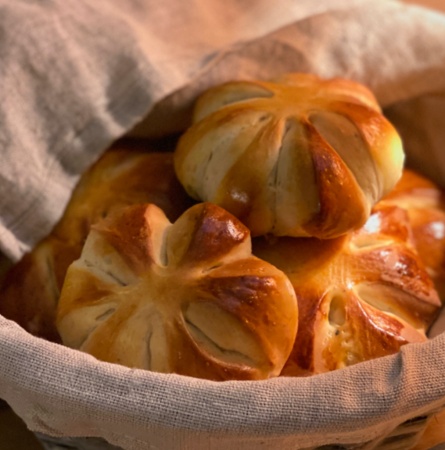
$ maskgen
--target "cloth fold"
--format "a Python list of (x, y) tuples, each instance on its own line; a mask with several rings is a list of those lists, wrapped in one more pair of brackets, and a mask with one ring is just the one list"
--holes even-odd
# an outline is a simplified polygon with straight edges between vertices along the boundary
[[(443, 185), (445, 169), (443, 113), (445, 104), (445, 15), (390, 0), (275, 1), (261, 0), (191, 1), (120, 0), (116, 2), (89, 2), (85, 0), (0, 0), (0, 153), (0, 250), (15, 261), (50, 230), (62, 213), (78, 177), (117, 138), (129, 132), (151, 138), (183, 130), (189, 122), (190, 109), (196, 96), (209, 86), (236, 78), (271, 78), (289, 71), (313, 72), (325, 77), (346, 76), (368, 85), (402, 135), (409, 162)], [(403, 421), (445, 405), (445, 338), (443, 334), (424, 344), (407, 346), (398, 354), (320, 376), (298, 379), (284, 378), (258, 382), (235, 382), (219, 383), (140, 371), (98, 362), (92, 357), (33, 337), (0, 316), (0, 394), (34, 431), (54, 436), (97, 436), (127, 450), (158, 449), (302, 449), (320, 445), (361, 443), (382, 436)]]
[[(342, 0), (318, 2), (282, 0), (278, 2), (229, 0), (222, 5), (217, 0), (184, 4), (178, 0), (160, 3), (153, 0), (121, 0), (117, 3), (55, 0), (50, 2), (24, 1), (10, 2), (3, 0), (0, 4), (0, 42), (1, 68), (0, 140), (2, 156), (0, 172), (0, 250), (15, 261), (48, 232), (61, 215), (79, 175), (99, 156), (110, 143), (142, 121), (136, 130), (138, 135), (156, 137), (184, 129), (188, 122), (191, 105), (198, 94), (211, 85), (236, 78), (270, 78), (289, 71), (310, 71), (326, 77), (341, 76), (352, 78), (367, 85), (374, 91), (383, 107), (390, 108), (397, 103), (429, 94), (440, 96), (444, 89), (444, 17), (440, 14), (394, 1), (380, 0), (371, 5), (365, 0)], [(441, 181), (437, 168), (443, 165), (438, 139), (431, 143), (434, 161), (421, 164)], [(406, 141), (410, 143), (409, 132), (401, 127)], [(420, 153), (408, 144), (408, 153)], [(423, 129), (430, 126), (419, 118)]]
[[(405, 420), (422, 415), (443, 406), (445, 402), (445, 380), (443, 376), (445, 339), (444, 333), (425, 344), (414, 344), (403, 347), (399, 354), (370, 361), (330, 373), (304, 378), (277, 378), (265, 381), (239, 382), (214, 382), (175, 375), (161, 374), (98, 362), (91, 356), (31, 337), (14, 323), (2, 320), (0, 330), (0, 338), (2, 342), (0, 392), (32, 430), (52, 436), (99, 436), (127, 450), (154, 449), (240, 449), (295, 450), (330, 444), (355, 444), (382, 437)], [(18, 348), (16, 341), (26, 345)]]

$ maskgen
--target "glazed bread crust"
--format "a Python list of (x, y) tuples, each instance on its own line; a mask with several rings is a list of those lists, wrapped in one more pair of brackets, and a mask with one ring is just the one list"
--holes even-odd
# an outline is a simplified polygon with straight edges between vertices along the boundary
[(374, 204), (393, 188), (401, 175), (405, 154), (397, 131), (383, 115), (372, 93), (364, 86), (349, 80), (339, 79), (324, 80), (310, 74), (289, 74), (273, 82), (253, 81), (230, 82), (210, 89), (197, 101), (193, 125), (182, 135), (175, 152), (175, 170), (179, 179), (189, 194), (196, 199), (213, 202), (225, 208), (244, 222), (255, 236), (269, 234), (281, 236), (312, 236), (320, 238), (333, 238), (358, 228), (365, 223)]
[(172, 152), (159, 152), (143, 141), (126, 141), (117, 142), (81, 177), (61, 218), (50, 234), (39, 243), (16, 264), (8, 272), (0, 289), (0, 313), (7, 318), (15, 321), (32, 334), (53, 341), (61, 341), (55, 326), (55, 313), (60, 293), (68, 266), (79, 257), (84, 243), (92, 224), (124, 206), (144, 202), (152, 202), (162, 208), (170, 219), (174, 220), (193, 203), (187, 195), (174, 174)]
[(429, 276), (413, 245), (410, 225), (407, 213), (404, 209), (379, 203), (364, 226), (360, 230), (335, 239), (321, 240), (314, 238), (279, 238), (271, 241), (264, 238), (256, 238), (254, 245), (254, 254), (273, 264), (288, 276), (296, 292), (299, 308), (299, 325), (297, 337), (292, 354), (283, 372), (284, 375), (308, 375), (330, 371), (371, 359), (397, 352), (403, 344), (426, 341), (426, 332), (439, 311), (440, 302), (432, 281)]
[(444, 189), (413, 170), (405, 169), (400, 180), (392, 191), (382, 200), (386, 203), (398, 206), (407, 211), (413, 232), (414, 244), (429, 274), (434, 282), (442, 302), (445, 303), (445, 194)]
[(298, 309), (294, 291), (286, 276), (276, 268), (252, 255), (250, 233), (237, 219), (218, 206), (203, 202), (187, 210), (174, 224), (170, 223), (162, 211), (152, 204), (129, 207), (106, 220), (94, 225), (79, 259), (71, 265), (67, 273), (58, 308), (57, 325), (64, 344), (91, 354), (102, 360), (160, 372), (174, 373), (216, 380), (239, 379), (263, 379), (278, 375), (287, 359), (294, 343), (298, 320)]

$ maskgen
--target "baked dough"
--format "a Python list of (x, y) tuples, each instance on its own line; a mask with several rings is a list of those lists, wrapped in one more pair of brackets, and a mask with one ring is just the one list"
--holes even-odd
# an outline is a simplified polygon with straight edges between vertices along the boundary
[(441, 304), (432, 282), (411, 242), (411, 230), (406, 210), (394, 206), (378, 204), (363, 228), (357, 231), (335, 239), (322, 241), (314, 238), (276, 238), (272, 241), (264, 238), (257, 238), (254, 243), (254, 254), (272, 263), (289, 277), (297, 295), (299, 308), (299, 325), (297, 338), (290, 358), (282, 375), (302, 376), (335, 370), (357, 363), (397, 352), (403, 344), (426, 341), (426, 331), (435, 318)]
[(382, 200), (386, 203), (396, 205), (405, 209), (408, 213), (413, 233), (414, 243), (420, 257), (426, 266), (428, 272), (434, 282), (442, 302), (445, 302), (445, 191), (430, 180), (410, 169), (405, 169), (401, 179), (393, 190)]
[(349, 80), (337, 79), (325, 80), (309, 74), (289, 74), (274, 82), (248, 81), (230, 82), (210, 89), (197, 101), (193, 125), (182, 135), (175, 151), (175, 172), (186, 190), (195, 199), (214, 202), (231, 212), (246, 224), (254, 236), (269, 234), (281, 236), (312, 236), (320, 238), (333, 238), (362, 226), (369, 216), (372, 206), (394, 187), (402, 172), (404, 154), (400, 138), (395, 129), (382, 114), (374, 96), (365, 86)]
[(179, 374), (216, 380), (239, 379), (263, 379), (278, 375), (287, 359), (295, 339), (298, 319), (298, 308), (292, 285), (281, 271), (252, 255), (250, 233), (237, 219), (218, 206), (203, 202), (188, 210), (172, 225), (160, 209), (153, 204), (132, 206), (93, 226), (79, 260), (71, 265), (66, 276), (58, 308), (57, 325), (64, 344), (91, 354), (101, 360), (154, 371)]
[(66, 271), (69, 265), (79, 257), (91, 224), (126, 205), (144, 202), (152, 202), (162, 208), (172, 221), (193, 203), (178, 181), (174, 173), (172, 151), (159, 152), (145, 141), (122, 140), (115, 143), (81, 178), (59, 222), (48, 237), (39, 242), (32, 251), (24, 255), (20, 261), (10, 269), (0, 290), (0, 314), (15, 321), (30, 333), (51, 341), (60, 341), (55, 325), (55, 311)]

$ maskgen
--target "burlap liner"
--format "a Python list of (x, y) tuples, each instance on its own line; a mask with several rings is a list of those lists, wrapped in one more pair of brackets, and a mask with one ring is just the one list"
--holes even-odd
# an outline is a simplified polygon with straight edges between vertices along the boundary
[[(1, 74), (0, 137), (3, 158), (0, 167), (0, 249), (15, 260), (47, 233), (60, 216), (78, 177), (103, 151), (107, 145), (147, 117), (136, 132), (149, 137), (185, 127), (193, 98), (206, 87), (232, 78), (269, 78), (287, 71), (311, 71), (323, 76), (348, 76), (369, 85), (403, 136), (409, 163), (441, 183), (445, 172), (445, 127), (438, 126), (445, 108), (445, 20), (444, 16), (391, 1), (265, 1), (250, 2), (209, 0), (204, 8), (188, 2), (129, 1), (90, 4), (85, 0), (59, 0), (35, 3), (0, 2), (0, 25), (4, 37), (0, 42)], [(441, 334), (426, 344), (406, 346), (399, 354), (324, 375), (299, 379), (276, 379), (259, 382), (213, 382), (172, 375), (158, 374), (102, 363), (89, 356), (30, 336), (16, 325), (0, 317), (0, 394), (24, 420), (31, 430), (54, 436), (98, 436), (126, 449), (297, 449), (326, 444), (362, 442), (381, 436), (405, 420), (435, 409), (445, 403), (445, 336)], [(212, 17), (224, 19), (221, 26)]]

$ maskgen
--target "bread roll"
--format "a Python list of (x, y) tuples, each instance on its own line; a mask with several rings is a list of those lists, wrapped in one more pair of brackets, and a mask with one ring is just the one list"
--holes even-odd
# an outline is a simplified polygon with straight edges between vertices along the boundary
[(215, 380), (240, 379), (262, 379), (278, 375), (288, 357), (295, 338), (298, 319), (298, 309), (293, 289), (286, 276), (273, 266), (251, 255), (251, 244), (249, 230), (223, 209), (209, 203), (201, 203), (187, 210), (174, 224), (170, 223), (162, 211), (153, 204), (132, 206), (93, 226), (79, 260), (71, 265), (66, 276), (58, 308), (57, 325), (64, 344), (91, 354), (101, 360), (159, 372), (174, 373)]
[(55, 312), (66, 270), (71, 263), (79, 257), (83, 245), (92, 223), (126, 205), (144, 202), (151, 202), (160, 206), (171, 220), (175, 220), (192, 202), (176, 178), (173, 168), (172, 152), (157, 152), (145, 142), (126, 141), (117, 142), (82, 176), (62, 217), (50, 235), (37, 244), (33, 251), (25, 255), (7, 274), (0, 290), (0, 314), (18, 323), (25, 329), (33, 334), (51, 341), (60, 341), (55, 325)]
[(283, 375), (297, 376), (321, 373), (338, 369), (367, 360), (397, 352), (403, 344), (426, 341), (426, 332), (439, 310), (440, 302), (432, 282), (411, 243), (411, 231), (406, 211), (394, 206), (378, 204), (366, 224), (360, 230), (332, 240), (320, 240), (313, 238), (276, 238), (274, 242), (260, 237), (254, 243), (254, 254), (273, 264), (288, 276), (295, 290), (299, 307), (299, 328), (293, 351), (283, 371)]
[(442, 302), (445, 303), (445, 195), (444, 190), (428, 179), (410, 169), (405, 169), (402, 177), (393, 190), (383, 199), (386, 204), (394, 204), (407, 210), (413, 231), (414, 243), (420, 257), (426, 266), (428, 272), (434, 282)]
[(254, 236), (269, 234), (280, 236), (312, 236), (320, 238), (334, 238), (363, 225), (369, 216), (372, 206), (394, 187), (401, 175), (404, 157), (401, 141), (395, 129), (382, 114), (373, 94), (364, 86), (349, 80), (339, 79), (324, 80), (309, 74), (289, 74), (274, 82), (250, 81), (231, 82), (211, 89), (197, 101), (193, 125), (181, 136), (175, 152), (175, 172), (189, 194), (196, 199), (214, 202), (234, 214), (248, 226)]
[(113, 211), (127, 205), (148, 202), (154, 203), (162, 209), (170, 220), (176, 220), (192, 203), (177, 179), (173, 169), (173, 160), (172, 151), (156, 151), (156, 147), (146, 141), (125, 140), (116, 142), (91, 169), (84, 174), (73, 193), (70, 201), (61, 219), (52, 232), (53, 235), (65, 241), (84, 241), (92, 224), (105, 217)]

